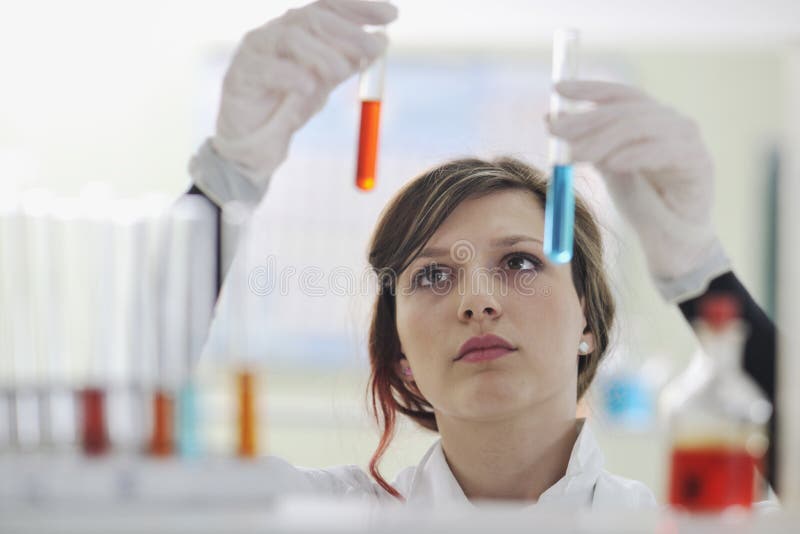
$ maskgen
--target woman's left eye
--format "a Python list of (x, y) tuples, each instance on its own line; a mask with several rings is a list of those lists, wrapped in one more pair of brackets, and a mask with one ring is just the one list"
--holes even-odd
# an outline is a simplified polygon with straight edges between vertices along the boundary
[(537, 258), (524, 254), (514, 254), (507, 257), (505, 261), (509, 268), (513, 270), (539, 270), (542, 266), (542, 262)]

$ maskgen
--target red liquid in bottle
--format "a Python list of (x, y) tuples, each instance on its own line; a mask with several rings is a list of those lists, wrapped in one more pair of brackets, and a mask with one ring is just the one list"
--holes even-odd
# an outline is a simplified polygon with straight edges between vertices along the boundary
[(365, 191), (374, 189), (376, 178), (376, 169), (381, 100), (376, 101), (362, 101), (357, 164), (356, 186)]
[(156, 391), (153, 400), (153, 432), (149, 448), (151, 454), (155, 456), (167, 456), (173, 453), (174, 447), (173, 418), (174, 403), (170, 395), (163, 391)]
[(718, 512), (727, 507), (737, 505), (750, 508), (754, 495), (756, 460), (744, 450), (718, 446), (705, 448), (676, 448), (672, 454), (672, 470), (670, 478), (669, 496), (670, 504), (698, 512)]
[(87, 388), (80, 392), (82, 417), (82, 447), (85, 454), (90, 455), (99, 455), (108, 451), (109, 447), (109, 442), (105, 419), (104, 396), (104, 392), (98, 388)]

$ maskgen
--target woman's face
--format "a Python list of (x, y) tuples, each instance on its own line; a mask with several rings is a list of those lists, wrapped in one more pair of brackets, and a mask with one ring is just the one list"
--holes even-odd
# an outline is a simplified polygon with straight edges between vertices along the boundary
[[(582, 334), (586, 325), (582, 307), (571, 278), (570, 264), (551, 264), (543, 254), (544, 213), (533, 193), (511, 189), (464, 201), (450, 215), (423, 248), (423, 253), (400, 274), (396, 299), (397, 325), (401, 347), (406, 359), (400, 361), (403, 367), (410, 366), (416, 386), (438, 414), (477, 420), (506, 417), (551, 401), (557, 403), (576, 398), (578, 346), (583, 339), (594, 349), (592, 334)], [(495, 359), (472, 361), (467, 357), (457, 359), (461, 347), (470, 338), (491, 333), (504, 338), (514, 349)]]

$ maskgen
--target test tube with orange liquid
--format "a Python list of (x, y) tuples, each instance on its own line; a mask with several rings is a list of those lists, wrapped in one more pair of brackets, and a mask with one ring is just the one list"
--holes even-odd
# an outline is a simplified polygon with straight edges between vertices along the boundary
[(377, 175), (376, 176), (381, 110), (383, 93), (385, 66), (385, 55), (378, 58), (361, 73), (359, 88), (359, 97), (361, 104), (356, 177), (356, 185), (360, 190), (369, 191), (375, 187)]
[(238, 372), (236, 378), (238, 421), (238, 455), (243, 458), (253, 458), (257, 456), (258, 450), (258, 425), (256, 375), (252, 370), (245, 369)]
[(250, 293), (248, 261), (253, 257), (250, 223), (252, 214), (250, 207), (235, 202), (231, 202), (222, 207), (222, 229), (224, 238), (236, 253), (229, 266), (223, 296), (221, 300), (222, 306), (217, 312), (229, 326), (227, 330), (227, 353), (233, 367), (234, 409), (233, 413), (235, 449), (238, 457), (246, 459), (257, 457), (263, 448), (259, 438), (261, 430), (258, 409), (259, 387), (259, 366), (256, 361), (261, 352), (252, 343), (252, 327), (250, 322), (255, 314), (254, 302)]
[(164, 258), (159, 280), (159, 290), (154, 300), (160, 315), (156, 331), (158, 337), (155, 387), (152, 399), (152, 428), (147, 449), (153, 456), (169, 456), (179, 452), (182, 456), (194, 456), (200, 452), (198, 429), (196, 389), (193, 381), (196, 362), (206, 337), (214, 301), (214, 285), (215, 277), (213, 243), (209, 237), (213, 232), (213, 211), (207, 200), (194, 195), (183, 197), (172, 205), (161, 230), (157, 258)]
[(171, 393), (163, 388), (158, 388), (154, 393), (152, 401), (153, 417), (153, 423), (152, 432), (148, 449), (150, 454), (154, 456), (169, 456), (173, 454), (175, 444), (173, 419), (174, 421), (174, 399)]
[(175, 447), (174, 416), (175, 402), (174, 395), (179, 374), (179, 359), (181, 355), (181, 344), (184, 340), (185, 309), (186, 277), (185, 268), (188, 252), (181, 226), (174, 219), (172, 211), (162, 212), (154, 222), (149, 251), (158, 261), (159, 266), (155, 271), (149, 287), (154, 320), (152, 324), (154, 343), (149, 356), (152, 360), (150, 404), (150, 430), (145, 449), (149, 455), (159, 457), (172, 456)]

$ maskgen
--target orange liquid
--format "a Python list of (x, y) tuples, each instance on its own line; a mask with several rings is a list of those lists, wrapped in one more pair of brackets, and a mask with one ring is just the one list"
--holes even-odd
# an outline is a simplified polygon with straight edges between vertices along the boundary
[(109, 442), (105, 419), (104, 396), (104, 392), (98, 388), (87, 388), (80, 392), (82, 415), (82, 447), (85, 454), (90, 455), (99, 455), (108, 451), (109, 447)]
[(252, 373), (246, 371), (239, 373), (237, 379), (238, 392), (239, 440), (239, 448), (238, 452), (239, 456), (250, 458), (255, 457), (257, 453), (257, 418), (255, 402), (255, 378)]
[(757, 462), (755, 458), (742, 449), (713, 448), (677, 449), (673, 450), (669, 492), (670, 504), (699, 512), (718, 512), (729, 506), (739, 505), (750, 509), (754, 494), (755, 478)]
[(362, 190), (367, 191), (374, 189), (376, 178), (376, 170), (381, 101), (362, 101), (358, 152), (357, 165), (356, 186)]
[(153, 400), (153, 431), (149, 448), (151, 454), (155, 456), (167, 456), (172, 454), (174, 449), (173, 417), (174, 403), (173, 399), (166, 392), (158, 390), (155, 394)]

